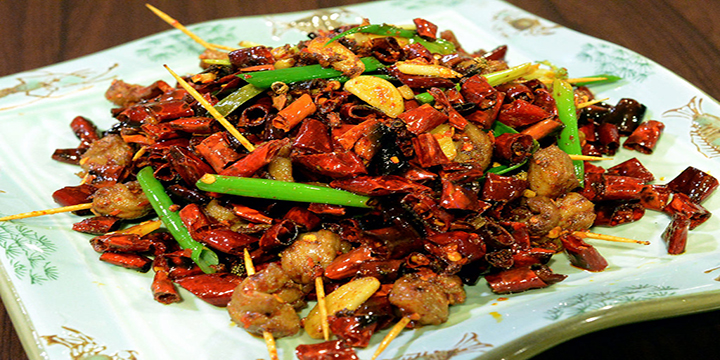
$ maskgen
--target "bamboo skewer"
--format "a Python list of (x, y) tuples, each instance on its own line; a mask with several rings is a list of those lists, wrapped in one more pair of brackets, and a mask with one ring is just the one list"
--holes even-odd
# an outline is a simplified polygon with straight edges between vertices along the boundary
[(218, 49), (222, 50), (231, 51), (236, 50), (240, 47), (232, 47), (219, 44), (211, 43), (207, 43), (214, 47)]
[(160, 228), (162, 221), (158, 219), (159, 220), (148, 220), (134, 226), (132, 226), (122, 230), (112, 231), (114, 232), (107, 233), (107, 235), (114, 234), (135, 234), (140, 236), (144, 236)]
[(4, 221), (20, 219), (35, 217), (52, 214), (90, 209), (92, 207), (92, 203), (84, 203), (86, 204), (73, 205), (50, 209), (33, 211), (29, 212), (6, 216), (1, 218), (0, 217), (0, 221)]
[(571, 160), (595, 161), (608, 160), (612, 160), (615, 158), (609, 157), (602, 157), (583, 155), (577, 155), (569, 154)]
[[(274, 337), (271, 333), (267, 331), (263, 331), (263, 337), (265, 340), (266, 344), (271, 360), (279, 360), (277, 352), (277, 348)], [(243, 253), (244, 257), (244, 261), (246, 270), (248, 276), (253, 276), (256, 272), (253, 263), (247, 248), (245, 248)]]
[(566, 81), (571, 84), (578, 83), (590, 82), (607, 80), (609, 78), (605, 77), (582, 77), (580, 78), (568, 78)]
[(626, 238), (615, 236), (595, 233), (584, 231), (575, 231), (573, 234), (579, 237), (584, 238), (588, 238), (602, 240), (618, 242), (630, 243), (634, 243), (644, 245), (650, 245), (650, 241), (645, 241)]
[(609, 98), (605, 98), (601, 99), (596, 99), (580, 103), (576, 104), (576, 108), (578, 109), (589, 106), (599, 103), (609, 100)]
[(167, 14), (149, 4), (146, 4), (146, 7), (170, 25), (179, 30), (204, 47), (209, 50), (217, 50), (217, 47), (207, 42), (189, 30), (175, 19), (171, 17)]
[(409, 317), (405, 316), (394, 326), (381, 342), (378, 347), (378, 348), (375, 352), (371, 358), (371, 360), (374, 360), (385, 350), (392, 340), (394, 340), (399, 334), (407, 325), (411, 320)]
[(327, 308), (325, 302), (325, 295), (323, 282), (321, 277), (319, 276), (315, 278), (315, 284), (318, 306), (321, 318), (321, 324), (323, 335), (324, 340), (329, 340), (329, 326), (327, 318), (328, 317)]
[(229, 132), (251, 153), (256, 147), (250, 142), (221, 114), (200, 94), (183, 79), (165, 64), (164, 66), (183, 88), (190, 94)]

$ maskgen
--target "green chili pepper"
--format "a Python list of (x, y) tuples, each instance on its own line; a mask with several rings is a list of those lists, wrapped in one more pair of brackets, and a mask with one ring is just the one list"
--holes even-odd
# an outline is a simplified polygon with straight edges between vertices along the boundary
[[(558, 118), (565, 125), (558, 138), (558, 147), (567, 153), (573, 155), (582, 155), (582, 150), (579, 135), (577, 116), (574, 98), (574, 94), (572, 86), (565, 81), (559, 79), (554, 81), (553, 86), (552, 95), (555, 100), (558, 112)], [(584, 162), (580, 160), (574, 160), (573, 163), (576, 176), (580, 182), (580, 186), (584, 186)]]
[[(265, 89), (270, 87), (273, 83), (278, 82), (290, 83), (310, 80), (315, 79), (324, 79), (342, 76), (342, 72), (331, 68), (327, 68), (317, 65), (311, 65), (264, 71), (251, 72), (238, 75), (239, 77), (258, 88)], [(365, 57), (360, 59), (365, 66), (365, 72), (371, 72), (377, 70), (383, 66), (381, 62), (373, 57)]]
[(371, 208), (367, 203), (370, 199), (369, 197), (338, 189), (306, 184), (265, 179), (227, 176), (207, 174), (195, 183), (198, 188), (204, 191), (250, 197), (281, 200), (322, 203), (356, 207)]
[(154, 177), (152, 168), (148, 166), (140, 170), (137, 175), (137, 179), (153, 208), (171, 234), (182, 248), (191, 250), (191, 258), (201, 269), (204, 273), (215, 273), (214, 265), (218, 265), (219, 261), (217, 255), (212, 251), (193, 239), (190, 235), (176, 211), (170, 210), (173, 203), (158, 180)]
[(218, 102), (214, 107), (221, 115), (226, 116), (243, 104), (264, 91), (264, 89), (259, 88), (251, 84), (248, 84), (235, 91)]

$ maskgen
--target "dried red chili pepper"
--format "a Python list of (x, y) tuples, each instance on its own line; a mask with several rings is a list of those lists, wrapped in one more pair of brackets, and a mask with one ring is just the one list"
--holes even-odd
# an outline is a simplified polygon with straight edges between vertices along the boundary
[(595, 247), (584, 242), (581, 238), (571, 234), (564, 234), (560, 237), (564, 250), (570, 259), (571, 263), (575, 266), (589, 271), (596, 272), (604, 270), (608, 265), (607, 261), (600, 254)]
[(533, 143), (533, 138), (531, 135), (516, 133), (518, 134), (506, 133), (495, 138), (494, 156), (500, 160), (509, 162), (511, 164), (516, 164), (523, 161), (532, 155)]
[(129, 269), (135, 270), (141, 272), (146, 272), (151, 268), (152, 260), (145, 256), (137, 254), (105, 252), (100, 255), (99, 260), (123, 267)]
[(450, 161), (442, 150), (436, 138), (432, 134), (424, 133), (412, 139), (413, 148), (414, 148), (416, 156), (415, 158), (421, 166), (426, 168), (451, 162)]
[(667, 187), (666, 185), (656, 185), (645, 185), (642, 190), (640, 196), (640, 203), (647, 209), (661, 211), (666, 207), (670, 200), (672, 193)]
[(312, 119), (305, 119), (301, 124), (298, 133), (293, 142), (292, 146), (296, 149), (313, 153), (324, 153), (332, 151), (331, 139), (328, 127), (323, 123), (318, 120)]
[(647, 183), (656, 180), (654, 176), (637, 158), (633, 158), (611, 167), (607, 169), (607, 174), (612, 175), (616, 175), (627, 176), (640, 179)]
[(437, 110), (429, 104), (424, 104), (419, 107), (405, 112), (397, 116), (407, 124), (407, 129), (412, 133), (418, 135), (433, 129), (448, 120), (448, 116), (445, 114)]
[(521, 179), (515, 177), (499, 175), (492, 173), (487, 173), (482, 192), (481, 198), (485, 200), (509, 202), (522, 196), (524, 192), (528, 187), (528, 183), (527, 180)]
[(666, 245), (668, 254), (675, 255), (681, 254), (686, 251), (687, 237), (691, 222), (687, 216), (681, 213), (677, 213), (673, 217), (671, 222), (662, 234), (662, 238)]
[(314, 344), (305, 344), (297, 346), (295, 353), (299, 360), (333, 359), (342, 360), (359, 360), (352, 347), (346, 344), (341, 340), (335, 340)]
[(664, 124), (658, 121), (650, 120), (641, 124), (631, 133), (623, 144), (624, 148), (635, 150), (645, 154), (651, 154), (656, 146), (658, 140), (664, 129)]
[(681, 215), (688, 218), (690, 222), (689, 229), (692, 230), (709, 219), (711, 217), (711, 213), (701, 205), (693, 202), (689, 196), (682, 193), (675, 193), (672, 197), (672, 199), (669, 203), (663, 210), (665, 212), (673, 216)]
[(94, 250), (98, 252), (104, 252), (108, 251), (115, 252), (141, 253), (150, 251), (153, 244), (149, 239), (145, 239), (136, 234), (127, 234), (120, 233), (116, 234), (110, 234), (94, 237), (90, 242)]
[(606, 226), (611, 227), (640, 220), (645, 215), (645, 208), (640, 202), (627, 202), (623, 203), (609, 202), (608, 203), (596, 204), (595, 209), (597, 216), (592, 226)]
[(706, 198), (712, 194), (719, 184), (718, 180), (713, 176), (694, 167), (689, 166), (682, 172), (667, 184), (668, 189), (674, 192), (681, 193), (688, 195), (692, 201), (700, 205)]
[[(547, 287), (553, 282), (561, 281), (565, 276), (554, 274), (544, 265), (534, 266), (518, 267), (496, 273), (484, 275), (493, 292), (497, 294), (505, 294), (521, 292), (527, 290)], [(546, 283), (543, 277), (551, 281)]]
[(73, 225), (72, 229), (79, 232), (97, 235), (101, 235), (115, 230), (119, 226), (120, 220), (119, 218), (112, 216), (93, 216), (95, 217), (88, 218), (74, 224)]
[(515, 128), (521, 127), (533, 124), (545, 119), (550, 118), (552, 115), (540, 107), (532, 104), (522, 99), (518, 99), (507, 105), (503, 105), (498, 115), (497, 120), (508, 126)]
[(177, 290), (173, 282), (169, 279), (168, 272), (164, 269), (156, 269), (151, 288), (155, 301), (166, 304), (176, 303), (182, 301), (182, 299)]
[(212, 274), (201, 274), (175, 279), (175, 283), (192, 293), (199, 298), (214, 306), (222, 307), (226, 307), (229, 302), (233, 292), (243, 279), (239, 276), (229, 273), (216, 273)]
[(239, 159), (241, 155), (231, 147), (230, 142), (227, 137), (227, 132), (218, 132), (203, 139), (200, 143), (195, 146), (195, 150), (216, 172), (220, 172), (229, 164)]

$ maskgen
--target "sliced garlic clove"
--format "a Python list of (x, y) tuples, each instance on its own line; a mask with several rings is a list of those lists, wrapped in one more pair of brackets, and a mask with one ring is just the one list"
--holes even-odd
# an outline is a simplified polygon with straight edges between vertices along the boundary
[(461, 74), (445, 66), (434, 64), (424, 64), (405, 62), (398, 62), (395, 64), (399, 72), (410, 75), (417, 75), (438, 77), (447, 78), (457, 78), (462, 76)]
[(404, 110), (404, 100), (399, 90), (393, 84), (386, 80), (381, 78), (367, 75), (361, 75), (347, 81), (344, 86), (344, 89), (356, 96), (370, 105), (377, 108), (388, 116), (394, 118), (401, 114)]
[[(352, 311), (356, 309), (374, 294), (380, 287), (380, 283), (375, 277), (365, 277), (353, 280), (341, 286), (326, 296), (325, 299), (326, 310), (328, 315), (333, 315), (339, 311), (344, 309)], [(317, 305), (310, 311), (304, 322), (304, 330), (313, 338), (319, 339), (323, 337), (320, 314), (320, 310)]]

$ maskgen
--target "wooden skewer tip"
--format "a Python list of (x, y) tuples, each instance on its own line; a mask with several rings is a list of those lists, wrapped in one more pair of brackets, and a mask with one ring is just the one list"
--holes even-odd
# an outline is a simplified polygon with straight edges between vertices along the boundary
[(650, 245), (650, 241), (644, 241), (621, 237), (609, 235), (595, 233), (582, 231), (575, 231), (574, 235), (584, 238), (588, 238), (608, 241), (630, 243), (634, 243), (644, 245)]
[(40, 210), (23, 213), (12, 215), (7, 216), (0, 218), (0, 221), (4, 221), (21, 219), (41, 216), (60, 213), (91, 209), (93, 203), (87, 203), (85, 204), (74, 205), (44, 210)]
[(573, 160), (594, 161), (614, 160), (613, 159), (615, 158), (609, 157), (603, 157), (584, 155), (573, 155), (571, 154), (569, 155), (572, 161)]
[(159, 17), (170, 25), (179, 30), (201, 45), (207, 49), (212, 50), (216, 50), (216, 47), (200, 38), (200, 37), (193, 33), (178, 21), (162, 11), (147, 3), (146, 6), (149, 9)]
[(321, 324), (323, 335), (324, 340), (327, 341), (329, 340), (329, 326), (327, 318), (328, 316), (327, 308), (325, 302), (325, 298), (324, 285), (321, 277), (315, 277), (315, 284), (318, 306), (321, 318)]
[(394, 340), (404, 328), (408, 325), (411, 320), (409, 317), (405, 316), (392, 328), (379, 345), (378, 348), (370, 360), (374, 360), (385, 350), (392, 340)]

